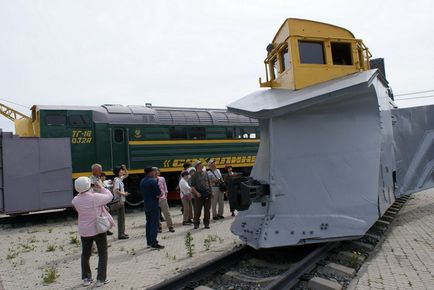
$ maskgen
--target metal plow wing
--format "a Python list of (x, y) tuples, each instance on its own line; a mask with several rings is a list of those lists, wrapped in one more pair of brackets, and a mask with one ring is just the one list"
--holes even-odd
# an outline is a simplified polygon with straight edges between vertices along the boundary
[(396, 109), (392, 111), (394, 126), (393, 126), (395, 158), (396, 162), (396, 175), (395, 194), (397, 197), (429, 188), (434, 186), (433, 178), (434, 166), (434, 105), (427, 106), (404, 108)]

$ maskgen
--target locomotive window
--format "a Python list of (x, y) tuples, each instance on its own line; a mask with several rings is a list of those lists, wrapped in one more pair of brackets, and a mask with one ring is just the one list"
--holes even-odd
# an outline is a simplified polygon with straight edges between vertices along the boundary
[(234, 128), (226, 128), (226, 135), (227, 139), (234, 139)]
[(281, 72), (285, 71), (289, 66), (289, 57), (288, 48), (286, 48), (281, 51), (281, 59), (282, 61)]
[(117, 143), (123, 143), (124, 141), (124, 130), (122, 129), (114, 129), (114, 141)]
[(278, 64), (277, 58), (274, 58), (271, 62), (273, 70), (273, 74), (272, 78), (275, 79), (277, 78), (279, 70), (279, 66), (278, 68), (279, 62)]
[(170, 127), (169, 131), (171, 140), (172, 139), (187, 139), (187, 131), (185, 127)]
[(192, 127), (190, 128), (189, 129), (189, 138), (192, 139), (205, 139), (206, 135), (205, 127)]
[(51, 126), (64, 126), (66, 123), (66, 117), (63, 115), (48, 115), (45, 117), (45, 121), (46, 125)]
[(333, 63), (335, 65), (352, 65), (352, 58), (351, 43), (350, 43), (331, 42), (331, 48)]
[(90, 123), (90, 119), (89, 116), (79, 114), (81, 115), (71, 115), (68, 117), (69, 125), (72, 127), (89, 127)]
[(324, 50), (323, 43), (321, 42), (299, 41), (298, 46), (299, 44), (300, 63), (303, 64), (325, 64)]

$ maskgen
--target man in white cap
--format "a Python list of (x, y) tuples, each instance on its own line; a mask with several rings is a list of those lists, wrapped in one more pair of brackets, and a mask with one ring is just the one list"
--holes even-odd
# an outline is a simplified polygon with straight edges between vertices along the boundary
[[(215, 162), (212, 158), (208, 162), (208, 169), (209, 167), (208, 176), (210, 182), (212, 190), (212, 197), (211, 201), (213, 220), (223, 219), (224, 205), (224, 192), (221, 191), (220, 187), (221, 183), (225, 184), (224, 183), (220, 170), (216, 168)], [(218, 211), (216, 210), (218, 206)]]
[(202, 207), (204, 208), (204, 215), (203, 222), (206, 229), (209, 229), (210, 212), (211, 202), (211, 188), (208, 177), (206, 172), (203, 171), (203, 167), (200, 160), (196, 160), (193, 164), (197, 172), (192, 176), (190, 180), (191, 184), (191, 190), (195, 197), (194, 212), (194, 227), (196, 230), (199, 226)]

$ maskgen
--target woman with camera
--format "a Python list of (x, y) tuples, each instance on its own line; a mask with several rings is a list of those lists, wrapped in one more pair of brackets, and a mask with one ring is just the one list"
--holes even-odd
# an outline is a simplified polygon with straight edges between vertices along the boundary
[[(107, 269), (107, 237), (106, 233), (108, 229), (114, 225), (113, 219), (107, 210), (105, 205), (112, 200), (112, 195), (110, 191), (104, 188), (102, 183), (99, 179), (94, 185), (95, 191), (91, 186), (91, 179), (83, 176), (76, 179), (74, 183), (75, 190), (79, 193), (71, 202), (78, 213), (78, 233), (81, 238), (82, 249), (81, 262), (81, 271), (84, 286), (89, 286), (92, 282), (92, 276), (89, 264), (93, 242), (96, 242), (98, 254), (98, 269), (96, 286), (99, 287), (108, 283), (106, 275)], [(101, 226), (101, 218), (105, 224)]]

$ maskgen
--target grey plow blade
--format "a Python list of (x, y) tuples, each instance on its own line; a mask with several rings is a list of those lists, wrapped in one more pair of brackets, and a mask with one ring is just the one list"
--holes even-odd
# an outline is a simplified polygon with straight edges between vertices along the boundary
[(434, 166), (434, 105), (426, 106), (397, 109), (392, 111), (394, 122), (393, 130), (394, 138), (394, 147), (396, 163), (396, 189), (395, 194), (397, 197), (429, 188), (434, 186), (433, 178)]
[(266, 248), (354, 238), (363, 235), (387, 209), (394, 201), (392, 172), (395, 166), (393, 152), (393, 134), (391, 112), (391, 101), (388, 94), (388, 85), (374, 69), (296, 91), (270, 89), (251, 94), (229, 106), (229, 110), (259, 119), (261, 131), (261, 143), (251, 177), (270, 186), (269, 195), (253, 200), (248, 210), (239, 213), (231, 228), (232, 232), (255, 248)]

